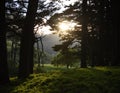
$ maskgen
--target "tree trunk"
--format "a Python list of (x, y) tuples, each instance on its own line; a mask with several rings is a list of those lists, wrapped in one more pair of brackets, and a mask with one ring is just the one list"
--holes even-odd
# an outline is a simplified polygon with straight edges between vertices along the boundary
[(9, 83), (8, 67), (7, 60), (7, 53), (6, 38), (6, 30), (5, 15), (5, 7), (4, 9), (5, 5), (4, 7), (5, 3), (4, 5), (4, 0), (2, 0), (0, 3), (0, 85), (6, 84)]
[(91, 60), (92, 58), (91, 63), (91, 67), (94, 67), (95, 65), (95, 55), (93, 54), (91, 54)]
[(112, 11), (111, 15), (112, 13), (112, 20), (113, 24), (112, 22), (113, 26), (113, 54), (112, 52), (113, 56), (113, 60), (111, 64), (111, 65), (115, 66), (120, 65), (120, 60), (119, 62), (120, 54), (120, 48), (119, 50), (120, 46), (120, 43), (119, 45), (120, 39), (120, 26), (119, 19), (120, 13), (118, 12), (119, 10), (119, 6), (118, 1), (114, 0), (111, 0), (112, 7), (111, 5), (112, 9), (111, 11)]
[(29, 0), (29, 3), (27, 12), (26, 19), (24, 25), (23, 31), (22, 33), (21, 44), (20, 53), (20, 57), (19, 72), (19, 78), (25, 78), (29, 76), (29, 74), (32, 74), (33, 72), (33, 53), (34, 47), (33, 49), (34, 45), (34, 34), (33, 30), (34, 32), (34, 27), (35, 17), (37, 9), (38, 4), (38, 0)]
[(86, 51), (87, 47), (87, 21), (86, 12), (87, 4), (87, 0), (83, 0), (82, 10), (83, 14), (82, 28), (82, 36), (81, 49), (81, 67), (83, 68), (87, 67), (86, 59), (87, 55), (87, 49)]
[[(13, 59), (13, 63), (15, 64), (16, 62), (17, 49), (17, 45), (15, 41), (14, 48)], [(15, 65), (14, 65), (14, 66), (15, 66)]]
[(13, 58), (14, 46), (14, 42), (13, 44), (14, 41), (12, 39), (11, 51), (11, 59), (13, 62)]
[(40, 37), (41, 49), (41, 63), (43, 68), (44, 66), (43, 58), (44, 56), (44, 48), (43, 43), (42, 39), (43, 41), (42, 37)]
[(37, 48), (38, 60), (38, 66), (39, 68), (41, 64), (40, 59), (40, 53), (39, 44), (39, 40), (37, 38)]

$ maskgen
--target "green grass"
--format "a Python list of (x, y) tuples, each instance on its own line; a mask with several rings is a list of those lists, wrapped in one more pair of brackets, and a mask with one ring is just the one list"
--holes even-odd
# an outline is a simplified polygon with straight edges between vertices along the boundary
[(34, 74), (29, 76), (26, 80), (23, 80), (21, 81), (14, 77), (15, 78), (11, 78), (11, 84), (6, 86), (1, 87), (0, 93), (120, 93), (120, 67), (102, 67), (88, 68), (82, 69), (84, 68), (80, 68), (66, 69), (65, 67), (57, 68), (50, 65), (46, 65), (45, 68), (42, 68), (43, 72), (45, 69), (45, 73)]
[(59, 67), (49, 64), (44, 64), (44, 67), (39, 67), (38, 69), (37, 65), (35, 65), (34, 72), (36, 73), (40, 73), (40, 72), (44, 73), (53, 71), (58, 70), (66, 70), (67, 69), (66, 66), (57, 66)]

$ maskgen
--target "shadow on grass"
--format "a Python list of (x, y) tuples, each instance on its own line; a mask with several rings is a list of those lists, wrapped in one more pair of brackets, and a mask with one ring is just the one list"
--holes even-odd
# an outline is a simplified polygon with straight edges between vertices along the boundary
[(49, 66), (43, 69), (46, 71), (44, 73), (36, 74), (31, 75), (30, 77), (25, 80), (20, 80), (14, 79), (12, 80), (10, 85), (6, 86), (4, 86), (4, 90), (6, 91), (0, 91), (0, 93), (120, 93), (119, 89), (120, 85), (120, 68), (103, 67), (87, 68), (74, 68), (70, 69), (62, 68), (49, 67)]
[(11, 91), (15, 89), (17, 85), (18, 86), (19, 86), (25, 82), (26, 82), (27, 79), (19, 79), (16, 77), (11, 77), (10, 79), (10, 83), (9, 83), (5, 85), (0, 86), (0, 93), (13, 93)]

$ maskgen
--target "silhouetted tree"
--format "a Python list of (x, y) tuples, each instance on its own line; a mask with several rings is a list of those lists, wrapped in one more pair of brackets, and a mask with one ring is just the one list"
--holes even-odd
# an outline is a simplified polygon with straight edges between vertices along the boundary
[(117, 65), (120, 63), (117, 61), (119, 56), (118, 57), (119, 37), (119, 25), (118, 18), (119, 20), (118, 14), (119, 13), (114, 11), (119, 9), (117, 3), (111, 0), (101, 0), (103, 1), (95, 0), (83, 0), (81, 1), (83, 2), (79, 1), (74, 4), (75, 5), (65, 6), (69, 8), (64, 11), (64, 12), (59, 14), (55, 14), (50, 20), (50, 23), (53, 28), (57, 28), (56, 27), (55, 23), (62, 20), (57, 20), (57, 18), (60, 19), (64, 20), (68, 19), (69, 20), (73, 20), (77, 21), (79, 25), (82, 25), (82, 30), (81, 28), (77, 31), (67, 34), (63, 39), (62, 35), (60, 36), (63, 41), (65, 40), (69, 42), (68, 38), (72, 38), (70, 37), (71, 35), (73, 39), (81, 40), (83, 42), (80, 42), (81, 46), (80, 49), (81, 51), (80, 56), (83, 67), (85, 67), (86, 61), (84, 60), (88, 60), (87, 57), (91, 58), (90, 59), (90, 63), (92, 66), (99, 65)]
[(8, 70), (7, 57), (7, 53), (6, 38), (6, 29), (5, 14), (5, 5), (4, 7), (5, 3), (4, 2), (6, 1), (2, 0), (0, 3), (0, 85), (6, 84), (9, 83), (9, 77)]
[(88, 33), (87, 28), (88, 21), (87, 14), (87, 0), (83, 0), (82, 7), (82, 19), (83, 17), (82, 24), (82, 36), (81, 41), (82, 39), (81, 46), (81, 67), (84, 67), (82, 68), (87, 67), (87, 62), (86, 64), (87, 56), (87, 31)]
[(34, 26), (36, 13), (38, 4), (38, 0), (29, 0), (28, 11), (27, 9), (26, 19), (25, 21), (23, 30), (22, 35), (21, 43), (20, 56), (19, 72), (19, 78), (24, 78), (28, 76), (33, 73), (33, 53), (34, 37), (34, 31), (33, 33), (34, 29)]
[[(30, 0), (6, 0), (6, 16), (7, 26), (7, 30), (9, 33), (7, 33), (8, 37), (13, 37), (14, 35), (13, 36), (10, 34), (11, 32), (20, 37), (21, 38), (25, 37), (23, 38), (27, 40), (23, 40), (22, 38), (22, 41), (26, 41), (25, 42), (21, 42), (21, 45), (26, 42), (28, 39), (28, 42), (27, 43), (31, 42), (34, 43), (33, 40), (34, 35), (32, 34), (31, 34), (28, 32), (31, 32), (31, 28), (32, 28), (33, 28), (33, 24), (32, 26), (29, 25), (33, 23), (35, 27), (38, 24), (40, 24), (41, 27), (42, 21), (46, 16), (47, 16), (51, 14), (55, 11), (57, 10), (57, 9), (54, 4), (53, 1), (52, 1), (48, 3), (43, 3), (47, 1), (42, 0), (38, 0), (36, 4), (34, 4), (35, 2), (35, 0), (32, 7), (28, 7), (29, 3), (28, 1)], [(29, 67), (31, 68), (30, 74), (31, 73), (33, 72), (32, 68), (33, 70), (33, 63), (31, 62), (28, 64), (32, 63), (31, 64)], [(31, 46), (32, 49), (33, 43), (32, 46), (29, 45), (29, 44), (25, 44), (27, 45), (26, 46), (28, 49), (29, 49)], [(37, 5), (38, 5), (37, 9), (38, 10), (30, 10), (37, 6), (35, 5)], [(29, 9), (30, 11), (30, 13), (28, 10), (28, 13), (27, 12), (28, 8), (31, 8), (31, 9)], [(31, 57), (28, 58), (31, 58), (31, 61), (32, 61), (32, 55), (31, 53)], [(28, 30), (27, 27), (27, 26), (30, 27)], [(27, 36), (27, 31), (29, 34)], [(34, 16), (34, 19), (31, 18)], [(31, 21), (34, 20), (35, 22)], [(30, 47), (28, 47), (27, 46), (28, 45), (29, 46), (30, 46)], [(22, 46), (21, 50), (23, 48)], [(28, 59), (25, 57), (24, 57), (24, 58)], [(24, 52), (23, 54), (25, 55)], [(33, 2), (32, 0), (31, 2)], [(32, 13), (31, 11), (33, 11)], [(21, 34), (22, 32), (22, 36)], [(25, 48), (25, 46), (23, 47)], [(24, 60), (23, 58), (22, 60)], [(19, 64), (21, 65), (21, 63)], [(19, 67), (21, 68), (21, 66)]]
[[(79, 49), (81, 53), (79, 53), (80, 55), (79, 54), (81, 61), (81, 67), (87, 67), (87, 62), (86, 64), (87, 56), (87, 31), (88, 33), (87, 28), (88, 21), (87, 14), (87, 0), (82, 0), (82, 4), (81, 2), (77, 2), (72, 6), (66, 6), (69, 7), (67, 10), (60, 14), (57, 14), (52, 17), (51, 18), (49, 22), (51, 23), (49, 24), (53, 24), (51, 26), (55, 29), (57, 29), (55, 25), (57, 21), (59, 21), (66, 20), (66, 19), (70, 21), (72, 20), (73, 22), (73, 20), (78, 22), (78, 25), (82, 25), (82, 28), (76, 28), (75, 31), (71, 31), (67, 33), (69, 34), (62, 36), (64, 35), (60, 35), (60, 37), (63, 39), (60, 39), (66, 42), (70, 42), (71, 40), (74, 41), (76, 38), (80, 43), (81, 44), (81, 48), (80, 46), (81, 49)], [(63, 43), (63, 47), (65, 46), (64, 44), (66, 43)], [(58, 19), (56, 22), (57, 17)], [(83, 42), (80, 42), (81, 40)], [(69, 44), (73, 43), (72, 42), (70, 43)], [(60, 18), (61, 16), (61, 20)]]
[(119, 44), (120, 40), (120, 27), (119, 18), (120, 20), (119, 15), (120, 17), (119, 10), (119, 6), (118, 1), (110, 0), (111, 2), (111, 10), (112, 24), (112, 28), (113, 26), (112, 31), (113, 41), (112, 45), (113, 49), (112, 48), (113, 52), (112, 55), (113, 53), (112, 57), (113, 55), (113, 60), (111, 64), (111, 65), (115, 66), (120, 65), (120, 60), (119, 62), (120, 54), (120, 48), (119, 50), (120, 46)]
[[(114, 60), (116, 59), (115, 55), (118, 55), (117, 52), (118, 51), (114, 52), (116, 51), (114, 50), (118, 50), (118, 43), (114, 43), (117, 42), (118, 42), (118, 31), (117, 33), (118, 29), (118, 27), (119, 26), (115, 27), (117, 24), (118, 26), (118, 22), (115, 22), (112, 20), (116, 19), (114, 20), (118, 19), (118, 13), (113, 13), (118, 9), (116, 8), (115, 10), (115, 7), (117, 7), (117, 5), (114, 5), (114, 7), (113, 6), (112, 4), (116, 4), (111, 2), (113, 0), (105, 0), (99, 1), (91, 0), (92, 2), (91, 6), (90, 6), (91, 8), (90, 9), (95, 11), (97, 13), (89, 13), (93, 15), (90, 16), (93, 16), (91, 20), (90, 19), (90, 23), (94, 26), (92, 26), (91, 37), (94, 37), (94, 39), (92, 39), (93, 44), (91, 43), (88, 44), (91, 45), (91, 44), (96, 46), (97, 47), (90, 46), (92, 49), (91, 53), (93, 53), (96, 59), (96, 63), (94, 64), (99, 65), (111, 65), (112, 61), (114, 63), (118, 62)], [(116, 14), (116, 18), (114, 17)], [(115, 30), (116, 28), (117, 28), (117, 30)], [(94, 53), (92, 52), (93, 50), (94, 52)], [(92, 34), (93, 32), (93, 36)], [(116, 37), (116, 41), (115, 39)], [(95, 43), (94, 41), (95, 39)], [(115, 47), (116, 45), (116, 49)], [(114, 9), (114, 12), (113, 11)], [(97, 30), (94, 30), (95, 29)], [(96, 32), (98, 33), (95, 33)]]

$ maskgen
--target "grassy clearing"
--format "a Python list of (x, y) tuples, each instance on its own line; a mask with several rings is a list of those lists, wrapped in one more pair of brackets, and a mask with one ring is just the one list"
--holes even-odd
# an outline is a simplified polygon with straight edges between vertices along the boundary
[(119, 86), (120, 88), (120, 68), (118, 67), (112, 68), (114, 67), (103, 67), (89, 68), (81, 69), (83, 68), (66, 69), (65, 67), (61, 68), (58, 68), (48, 65), (42, 70), (46, 70), (46, 72), (44, 73), (34, 74), (30, 76), (30, 77), (25, 80), (20, 81), (20, 79), (18, 82), (17, 78), (11, 78), (11, 84), (7, 86), (2, 87), (0, 91), (0, 93), (120, 93)]

